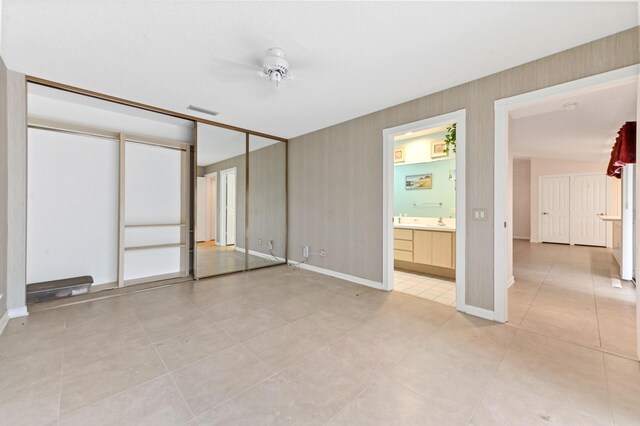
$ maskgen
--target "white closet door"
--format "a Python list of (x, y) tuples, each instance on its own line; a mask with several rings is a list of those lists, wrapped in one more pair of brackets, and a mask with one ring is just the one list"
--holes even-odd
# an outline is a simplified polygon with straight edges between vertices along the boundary
[(93, 277), (95, 285), (117, 282), (118, 242), (118, 196), (119, 152), (118, 141), (73, 134), (35, 129), (28, 129), (28, 190), (27, 227), (27, 283), (33, 283), (89, 275)]
[(125, 149), (125, 239), (124, 278), (125, 282), (147, 278), (159, 278), (180, 273), (182, 268), (181, 255), (183, 250), (181, 238), (182, 197), (181, 190), (182, 162), (182, 152), (179, 150), (131, 142), (126, 142)]
[(567, 175), (560, 177), (541, 177), (540, 182), (541, 212), (540, 219), (542, 235), (542, 242), (564, 243), (569, 245), (570, 241), (570, 179)]
[(606, 223), (597, 216), (607, 213), (607, 179), (605, 175), (586, 175), (584, 176), (571, 176), (571, 244), (577, 244), (599, 246), (606, 246)]

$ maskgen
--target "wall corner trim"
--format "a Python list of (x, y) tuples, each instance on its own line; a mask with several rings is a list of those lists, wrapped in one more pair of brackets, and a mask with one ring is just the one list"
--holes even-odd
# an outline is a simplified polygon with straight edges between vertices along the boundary
[(467, 314), (475, 316), (492, 321), (497, 321), (495, 317), (494, 311), (492, 311), (477, 307), (468, 305), (463, 306), (458, 308), (459, 311)]
[(301, 269), (307, 270), (334, 277), (372, 288), (383, 290), (383, 286), (382, 283), (367, 279), (327, 269), (322, 268), (307, 264), (290, 261), (289, 262), (290, 265), (297, 266)]
[(0, 336), (8, 323), (9, 319), (8, 311), (5, 311), (1, 317), (0, 318)]
[(515, 278), (512, 274), (508, 280), (507, 284), (507, 288), (510, 288), (514, 283), (515, 285)]
[(21, 306), (23, 307), (12, 308), (8, 309), (7, 312), (9, 318), (16, 318), (21, 317), (28, 316), (28, 311), (26, 306)]

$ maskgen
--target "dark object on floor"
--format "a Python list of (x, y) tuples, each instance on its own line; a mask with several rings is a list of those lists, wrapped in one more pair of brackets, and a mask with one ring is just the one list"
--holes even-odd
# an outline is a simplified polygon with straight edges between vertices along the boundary
[(81, 276), (72, 278), (29, 284), (27, 286), (27, 303), (31, 303), (88, 293), (91, 286), (94, 282), (92, 276)]

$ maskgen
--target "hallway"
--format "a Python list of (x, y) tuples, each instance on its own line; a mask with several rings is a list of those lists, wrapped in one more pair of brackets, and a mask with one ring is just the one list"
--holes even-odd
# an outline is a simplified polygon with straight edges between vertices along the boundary
[(618, 267), (610, 249), (594, 247), (547, 244), (535, 244), (522, 240), (514, 240), (514, 268), (515, 284), (510, 287), (508, 297), (509, 323), (525, 329), (590, 347), (600, 348), (604, 351), (637, 359), (636, 336), (635, 286), (630, 281), (621, 281), (622, 288), (612, 288), (612, 282), (617, 281)]

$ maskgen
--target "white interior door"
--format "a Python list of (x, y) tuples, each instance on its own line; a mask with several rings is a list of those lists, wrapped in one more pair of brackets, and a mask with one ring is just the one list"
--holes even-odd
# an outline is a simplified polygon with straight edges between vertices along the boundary
[(226, 245), (235, 245), (236, 229), (236, 180), (235, 169), (234, 172), (226, 174)]
[(597, 216), (607, 214), (607, 186), (606, 175), (597, 175), (571, 176), (571, 243), (576, 244), (596, 246), (606, 246), (606, 223)]
[(570, 176), (554, 177), (548, 177), (541, 177), (540, 182), (540, 212), (541, 238), (542, 242), (563, 243), (570, 244)]
[(207, 218), (207, 240), (212, 241), (216, 241), (216, 224), (217, 194), (217, 180), (216, 175), (207, 178), (207, 206), (206, 210)]
[(207, 212), (207, 185), (206, 178), (202, 177), (197, 177), (197, 212), (196, 235), (197, 241), (200, 242), (206, 241)]

